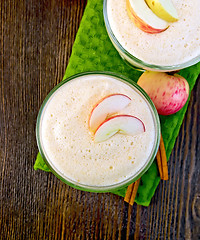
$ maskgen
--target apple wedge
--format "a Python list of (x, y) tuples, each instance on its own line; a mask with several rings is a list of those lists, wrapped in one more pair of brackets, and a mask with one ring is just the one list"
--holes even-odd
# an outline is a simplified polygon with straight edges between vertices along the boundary
[(131, 99), (127, 95), (121, 94), (112, 94), (110, 95), (109, 95), (100, 100), (93, 108), (90, 115), (89, 120), (89, 129), (93, 132), (97, 129), (100, 124), (110, 115), (117, 113), (123, 109), (130, 103)]
[(157, 16), (153, 12), (148, 6), (145, 1), (146, 0), (126, 0), (126, 2), (127, 12), (130, 18), (135, 24), (138, 28), (145, 32), (152, 34), (159, 33), (166, 30), (167, 29), (169, 25), (166, 21), (162, 19)]
[(134, 116), (130, 115), (116, 115), (107, 119), (99, 126), (95, 132), (94, 137), (94, 141), (97, 142), (101, 142), (106, 140), (111, 137), (115, 134), (119, 132), (120, 133), (128, 135), (134, 135), (139, 134), (145, 132), (145, 126), (143, 122), (141, 120)]
[(171, 0), (146, 0), (146, 2), (150, 9), (159, 17), (166, 21), (170, 22), (174, 22), (178, 20), (178, 15), (176, 9), (173, 4)]

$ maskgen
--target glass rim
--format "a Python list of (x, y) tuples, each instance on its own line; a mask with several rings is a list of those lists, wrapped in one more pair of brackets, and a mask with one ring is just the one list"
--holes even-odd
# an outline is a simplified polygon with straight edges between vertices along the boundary
[[(80, 190), (92, 192), (108, 192), (120, 189), (127, 186), (141, 177), (149, 168), (153, 162), (157, 153), (159, 147), (160, 141), (161, 130), (160, 129), (160, 122), (158, 114), (156, 109), (153, 103), (149, 97), (143, 89), (132, 80), (122, 75), (111, 72), (101, 71), (94, 71), (92, 72), (83, 72), (69, 77), (65, 79), (52, 89), (46, 97), (41, 106), (38, 115), (36, 125), (36, 138), (39, 151), (42, 157), (46, 164), (54, 175), (59, 179), (68, 185)], [(89, 185), (83, 184), (68, 178), (55, 167), (48, 157), (43, 147), (40, 132), (41, 124), (43, 115), (45, 108), (55, 92), (61, 87), (68, 82), (83, 76), (87, 76), (88, 75), (103, 75), (114, 78), (126, 84), (136, 91), (144, 99), (148, 106), (151, 112), (154, 123), (155, 129), (155, 139), (154, 144), (152, 148), (151, 153), (143, 166), (133, 175), (127, 179), (118, 183), (110, 185), (101, 186)]]
[[(137, 63), (137, 64), (142, 65), (147, 68), (150, 69), (152, 69), (160, 71), (173, 71), (182, 69), (193, 65), (199, 62), (200, 60), (200, 55), (197, 56), (186, 62), (178, 64), (170, 65), (161, 65), (153, 64), (145, 62), (134, 56), (130, 53), (123, 47), (115, 36), (112, 30), (108, 19), (107, 8), (107, 4), (108, 0), (104, 0), (103, 5), (103, 12), (104, 20), (107, 32), (108, 32), (108, 35), (114, 43), (113, 46), (115, 43), (118, 49), (119, 47), (119, 50), (117, 49), (118, 52), (120, 49), (120, 51), (129, 58)], [(126, 61), (128, 61), (127, 59)]]

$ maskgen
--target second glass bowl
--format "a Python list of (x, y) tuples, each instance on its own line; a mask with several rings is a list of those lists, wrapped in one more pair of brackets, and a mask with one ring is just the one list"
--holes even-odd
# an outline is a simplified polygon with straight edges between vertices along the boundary
[(170, 72), (175, 71), (188, 67), (197, 63), (200, 61), (200, 55), (188, 61), (181, 64), (173, 65), (169, 65), (163, 66), (165, 65), (160, 65), (150, 64), (146, 62), (141, 60), (133, 55), (124, 48), (118, 40), (113, 32), (110, 24), (108, 18), (108, 11), (107, 7), (108, 3), (109, 0), (104, 0), (103, 6), (103, 10), (104, 20), (107, 32), (110, 39), (112, 43), (124, 61), (133, 67), (141, 71), (148, 70), (153, 71), (166, 72)]

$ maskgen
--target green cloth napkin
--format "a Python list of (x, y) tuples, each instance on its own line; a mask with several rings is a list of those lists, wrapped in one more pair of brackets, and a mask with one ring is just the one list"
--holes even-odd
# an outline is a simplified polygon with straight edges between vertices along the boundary
[[(141, 72), (133, 69), (123, 61), (111, 43), (106, 31), (103, 18), (103, 0), (88, 0), (88, 1), (80, 26), (74, 43), (70, 60), (65, 74), (63, 79), (64, 79), (77, 73), (88, 71), (109, 71), (119, 73), (131, 79), (136, 82), (141, 74)], [(167, 158), (169, 159), (172, 150), (186, 111), (188, 105), (188, 101), (185, 106), (176, 114), (169, 116), (160, 116), (162, 134), (166, 148)], [(136, 203), (144, 206), (148, 206), (152, 198), (159, 183), (160, 179), (156, 162), (155, 160), (149, 169), (142, 177), (135, 201)], [(196, 64), (196, 65), (180, 71), (180, 74), (188, 80), (190, 87), (190, 91), (191, 91), (200, 72), (200, 63)], [(43, 160), (40, 154), (38, 154), (34, 167), (35, 170), (40, 169), (46, 171), (50, 171), (49, 169)], [(124, 197), (127, 188), (124, 188), (112, 193), (114, 193)]]

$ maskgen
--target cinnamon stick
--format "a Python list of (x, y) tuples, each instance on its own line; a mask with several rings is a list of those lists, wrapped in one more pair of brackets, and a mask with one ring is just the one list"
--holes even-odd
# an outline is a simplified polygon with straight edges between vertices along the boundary
[(131, 199), (131, 195), (134, 187), (134, 183), (133, 183), (128, 186), (124, 200), (125, 202), (129, 203), (130, 199)]
[(126, 194), (124, 200), (125, 201), (131, 205), (131, 207), (134, 203), (138, 188), (139, 187), (140, 179), (138, 179), (138, 180), (128, 186)]
[(158, 169), (159, 169), (160, 178), (163, 179), (163, 175), (162, 164), (161, 158), (160, 145), (156, 156)]
[(161, 179), (164, 180), (168, 180), (168, 171), (167, 160), (165, 148), (163, 138), (161, 134), (160, 145), (156, 156), (157, 162), (158, 167)]
[(164, 180), (168, 180), (168, 170), (167, 161), (166, 152), (163, 139), (162, 135), (161, 134), (160, 145), (160, 150), (162, 162), (163, 176), (162, 180), (163, 179)]

